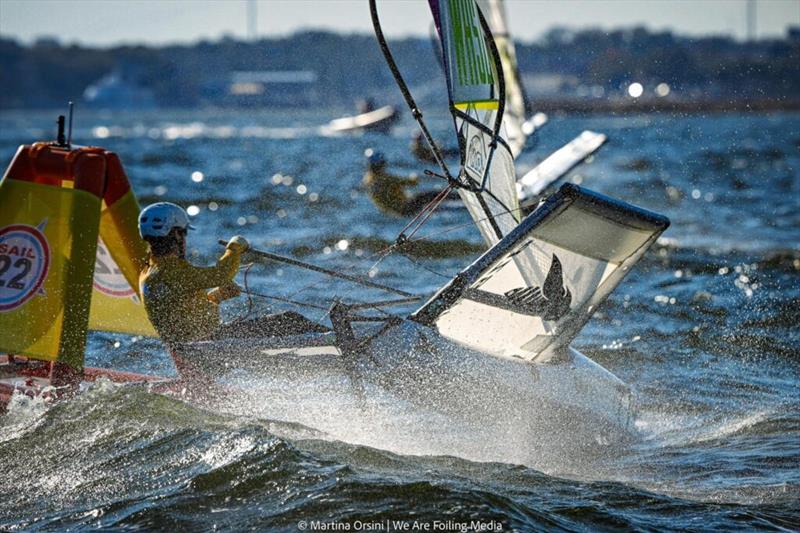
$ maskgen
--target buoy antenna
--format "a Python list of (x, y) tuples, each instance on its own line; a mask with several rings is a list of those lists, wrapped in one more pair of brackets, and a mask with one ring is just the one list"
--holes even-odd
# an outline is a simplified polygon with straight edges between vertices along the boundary
[(66, 146), (66, 141), (64, 132), (65, 128), (65, 119), (64, 115), (59, 115), (57, 121), (58, 130), (57, 131), (57, 137), (56, 144), (59, 146)]
[(71, 100), (68, 105), (68, 131), (66, 143), (68, 147), (71, 147), (72, 134), (73, 128), (73, 120), (74, 104)]

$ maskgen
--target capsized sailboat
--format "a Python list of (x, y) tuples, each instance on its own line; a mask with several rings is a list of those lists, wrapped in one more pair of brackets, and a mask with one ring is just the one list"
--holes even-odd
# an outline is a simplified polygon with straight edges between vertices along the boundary
[[(581, 415), (570, 420), (587, 420), (624, 429), (630, 423), (630, 390), (622, 381), (568, 345), (624, 276), (669, 224), (667, 218), (573, 185), (565, 185), (523, 220), (516, 190), (513, 151), (502, 126), (507, 105), (506, 86), (499, 53), (484, 18), (473, 0), (429, 0), (435, 26), (442, 42), (443, 62), (456, 137), (462, 150), (459, 171), (453, 174), (440, 156), (437, 161), (450, 186), (456, 188), (489, 249), (408, 318), (372, 342), (373, 359), (384, 385), (399, 391), (408, 390), (407, 383), (415, 380), (421, 385), (413, 389), (422, 402), (434, 397), (448, 397), (454, 413), (476, 412), (498, 403), (527, 411), (540, 420), (564, 420), (561, 414)], [(375, 0), (369, 0), (376, 34), (391, 70), (432, 151), (437, 149), (383, 37)]]

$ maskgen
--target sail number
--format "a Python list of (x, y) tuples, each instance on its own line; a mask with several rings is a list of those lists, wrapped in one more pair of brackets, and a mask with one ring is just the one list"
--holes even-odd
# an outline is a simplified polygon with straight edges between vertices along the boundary
[[(10, 257), (6, 255), (0, 255), (0, 287), (5, 286), (9, 288), (19, 290), (24, 289), (25, 285), (19, 282), (28, 275), (32, 267), (32, 263), (30, 259), (26, 258), (20, 258), (15, 261)], [(12, 262), (14, 267), (19, 269), (19, 272), (8, 280), (6, 284), (5, 274), (12, 268)]]
[(50, 250), (48, 241), (40, 229), (44, 227), (44, 222), (37, 227), (21, 224), (14, 224), (0, 228), (0, 312), (8, 312), (21, 306), (38, 294), (42, 294), (42, 288), (50, 267)]

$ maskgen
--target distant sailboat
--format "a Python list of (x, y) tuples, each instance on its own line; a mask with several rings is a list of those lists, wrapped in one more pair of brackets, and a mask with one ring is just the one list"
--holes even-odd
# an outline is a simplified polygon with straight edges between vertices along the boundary
[(398, 119), (399, 115), (394, 106), (386, 105), (376, 109), (371, 99), (364, 99), (359, 104), (359, 114), (354, 116), (349, 116), (331, 120), (327, 126), (330, 131), (340, 133), (360, 131), (374, 131), (382, 133), (387, 133)]

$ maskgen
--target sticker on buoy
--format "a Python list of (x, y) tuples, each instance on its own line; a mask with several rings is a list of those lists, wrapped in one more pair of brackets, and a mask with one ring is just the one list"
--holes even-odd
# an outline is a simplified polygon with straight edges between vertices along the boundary
[(50, 263), (50, 253), (49, 244), (46, 237), (42, 231), (47, 223), (46, 219), (36, 227), (22, 224), (14, 224), (0, 228), (0, 312), (9, 312), (23, 305), (38, 293), (43, 293), (42, 287), (49, 271)]
[(97, 248), (93, 282), (94, 288), (100, 292), (109, 296), (117, 298), (130, 298), (138, 303), (138, 297), (117, 265), (103, 241), (99, 238)]

